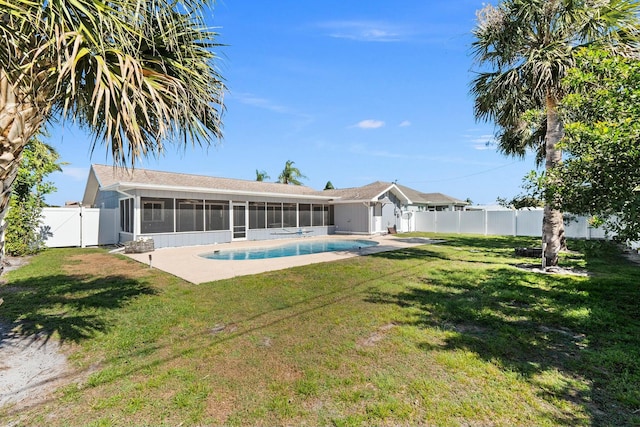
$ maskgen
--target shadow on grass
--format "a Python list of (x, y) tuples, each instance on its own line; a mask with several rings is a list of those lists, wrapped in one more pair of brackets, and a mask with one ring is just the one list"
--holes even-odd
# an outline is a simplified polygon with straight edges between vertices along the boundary
[[(545, 398), (569, 401), (581, 406), (590, 414), (593, 425), (640, 425), (640, 317), (637, 303), (640, 299), (640, 269), (621, 259), (609, 243), (574, 243), (574, 247), (584, 251), (587, 269), (595, 273), (594, 277), (546, 276), (510, 268), (480, 269), (471, 267), (460, 275), (459, 265), (455, 271), (447, 271), (446, 265), (438, 272), (422, 277), (399, 293), (371, 292), (368, 301), (376, 303), (397, 305), (417, 314), (408, 324), (422, 328), (433, 328), (444, 332), (443, 345), (420, 344), (425, 351), (443, 349), (472, 351), (483, 359), (518, 373), (541, 390)], [(435, 258), (449, 260), (446, 255), (436, 253), (423, 247), (376, 255), (390, 259)], [(567, 411), (556, 421), (562, 425), (580, 421)], [(548, 383), (543, 378), (556, 371), (563, 377)]]
[(76, 342), (92, 337), (95, 333), (105, 331), (109, 326), (105, 318), (105, 311), (116, 310), (138, 296), (154, 294), (155, 290), (142, 282), (120, 275), (95, 278), (90, 276), (70, 275), (52, 275), (11, 281), (9, 285), (0, 287), (0, 296), (5, 301), (0, 307), (0, 316), (9, 332), (0, 338), (0, 344), (3, 339), (18, 336), (35, 336), (48, 338), (57, 333), (61, 342), (69, 341)]

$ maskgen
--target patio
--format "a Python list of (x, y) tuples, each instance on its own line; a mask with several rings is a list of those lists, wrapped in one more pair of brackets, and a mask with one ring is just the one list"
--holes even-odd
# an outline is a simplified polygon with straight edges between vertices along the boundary
[(266, 241), (245, 241), (213, 245), (208, 245), (168, 248), (161, 248), (149, 253), (125, 254), (130, 258), (166, 272), (192, 283), (197, 284), (230, 278), (238, 276), (248, 275), (305, 265), (339, 260), (361, 255), (366, 255), (437, 242), (429, 239), (402, 239), (390, 235), (380, 236), (335, 236), (311, 237), (304, 239), (323, 240), (330, 239), (359, 240), (372, 240), (379, 243), (375, 246), (364, 248), (358, 252), (352, 251), (327, 252), (314, 254), (255, 260), (212, 260), (201, 257), (200, 255), (220, 250), (231, 250), (280, 246), (301, 239), (282, 239)]

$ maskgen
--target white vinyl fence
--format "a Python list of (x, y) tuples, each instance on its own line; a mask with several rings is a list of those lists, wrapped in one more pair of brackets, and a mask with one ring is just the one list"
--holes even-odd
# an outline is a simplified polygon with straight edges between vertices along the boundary
[[(415, 231), (446, 233), (527, 236), (541, 236), (543, 210), (521, 210), (519, 211), (464, 211), (412, 212), (415, 217)], [(40, 232), (44, 239), (46, 247), (80, 247), (116, 244), (118, 239), (118, 209), (107, 209), (72, 207), (70, 208), (47, 208), (43, 210)], [(586, 217), (578, 217), (567, 215), (565, 222), (565, 235), (570, 238), (601, 239), (609, 237), (602, 228), (591, 228)]]
[(118, 233), (117, 214), (117, 209), (106, 209), (74, 207), (66, 208), (43, 208), (42, 219), (39, 231), (47, 247), (80, 247), (117, 244)]
[[(495, 235), (530, 236), (542, 236), (543, 210), (514, 210), (512, 211), (444, 211), (414, 212), (415, 218), (415, 230), (425, 232)], [(565, 235), (569, 238), (602, 239), (610, 237), (603, 228), (594, 228), (589, 225), (588, 218), (570, 215), (565, 215)]]

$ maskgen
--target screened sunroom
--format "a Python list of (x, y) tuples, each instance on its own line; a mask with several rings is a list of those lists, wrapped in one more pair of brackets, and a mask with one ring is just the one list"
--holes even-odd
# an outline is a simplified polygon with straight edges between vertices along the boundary
[(333, 197), (307, 187), (164, 172), (139, 169), (129, 171), (108, 166), (92, 165), (83, 203), (106, 209), (118, 209), (119, 217), (118, 241), (123, 242), (145, 238), (153, 238), (156, 247), (184, 246), (231, 242), (237, 240), (267, 240), (302, 235), (306, 236), (334, 234), (335, 229), (333, 225), (334, 209), (332, 202)]

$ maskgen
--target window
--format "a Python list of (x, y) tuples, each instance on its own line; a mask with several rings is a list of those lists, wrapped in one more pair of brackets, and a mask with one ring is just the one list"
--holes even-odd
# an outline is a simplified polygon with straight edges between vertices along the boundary
[(205, 200), (205, 231), (230, 230), (229, 213), (229, 202), (217, 201)]
[(282, 203), (267, 203), (267, 228), (282, 228)]
[(261, 229), (266, 228), (266, 224), (265, 219), (266, 219), (265, 210), (265, 202), (249, 202), (249, 229)]
[(311, 226), (311, 205), (309, 204), (299, 204), (299, 227), (306, 227)]
[(141, 233), (149, 233), (172, 232), (174, 231), (174, 216), (173, 212), (174, 206), (174, 200), (169, 198), (156, 198), (142, 197), (141, 200), (142, 211), (141, 220)]
[(177, 214), (176, 229), (177, 232), (195, 231), (204, 231), (203, 210), (203, 200), (183, 199), (176, 200), (177, 209), (176, 216)]
[(327, 226), (328, 225), (335, 225), (335, 212), (334, 205), (329, 205), (328, 220)]
[(297, 227), (297, 205), (294, 203), (283, 203), (283, 227)]
[(313, 206), (313, 210), (312, 225), (315, 226), (323, 226), (323, 205), (314, 204)]
[(323, 205), (323, 222), (325, 226), (331, 225), (330, 217), (329, 212), (329, 205)]
[(148, 202), (143, 202), (144, 216), (144, 221), (153, 222), (162, 222), (164, 215), (164, 202)]
[(128, 199), (123, 199), (119, 201), (120, 213), (120, 231), (129, 233), (133, 233), (133, 215), (134, 201), (133, 197)]

